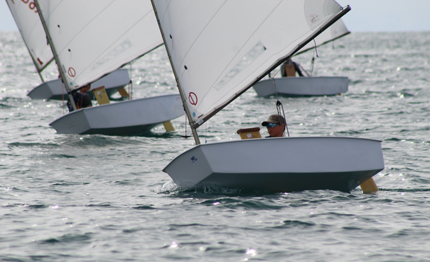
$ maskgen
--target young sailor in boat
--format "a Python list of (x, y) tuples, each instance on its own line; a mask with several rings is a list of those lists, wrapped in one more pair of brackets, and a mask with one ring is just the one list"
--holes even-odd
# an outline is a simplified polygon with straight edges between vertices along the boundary
[(262, 122), (262, 126), (266, 126), (268, 130), (270, 136), (267, 137), (284, 137), (285, 135), (284, 131), (285, 133), (286, 122), (283, 116), (277, 114), (273, 114), (272, 116), (271, 114), (267, 120)]
[(304, 76), (300, 68), (299, 64), (298, 64), (290, 59), (292, 58), (290, 58), (284, 62), (281, 66), (281, 76), (284, 77), (295, 77), (295, 73), (297, 72), (297, 74), (301, 77), (303, 77)]
[[(90, 84), (87, 85), (79, 89), (79, 91), (78, 91), (73, 94), (73, 98), (75, 102), (77, 109), (79, 109), (92, 106), (91, 98), (90, 97), (87, 93), (90, 89)], [(73, 111), (73, 108), (71, 104), (68, 100), (67, 104), (69, 109), (69, 112)]]

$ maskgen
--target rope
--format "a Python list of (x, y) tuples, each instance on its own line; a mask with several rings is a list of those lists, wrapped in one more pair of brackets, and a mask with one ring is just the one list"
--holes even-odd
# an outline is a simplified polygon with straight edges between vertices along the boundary
[(61, 86), (62, 88), (62, 103), (63, 103), (62, 107), (63, 111), (63, 116), (64, 114), (64, 91), (65, 87), (64, 89), (64, 84), (63, 81)]
[(314, 66), (315, 57), (312, 57), (311, 62), (311, 74), (310, 72), (311, 76), (313, 74)]
[(317, 47), (316, 42), (314, 37), (313, 42), (314, 40), (315, 49), (316, 57), (319, 57), (317, 50)]
[(208, 131), (208, 121), (206, 121), (206, 130), (205, 139), (205, 143), (207, 143)]
[[(269, 76), (272, 80), (275, 88), (275, 92), (277, 101), (276, 103), (276, 107), (278, 115), (283, 116), (283, 118), (286, 119), (284, 109), (282, 104), (279, 100), (278, 92), (277, 91), (276, 82), (274, 78), (279, 71), (277, 71), (271, 78), (269, 73)], [(290, 136), (289, 134), (288, 125), (286, 121), (285, 119), (285, 126), (285, 127), (287, 131), (288, 137)], [(282, 115), (281, 113), (282, 110)], [(285, 129), (284, 130), (285, 132)]]
[(315, 47), (314, 48), (315, 52), (315, 56), (313, 58), (312, 56), (311, 65), (311, 71), (310, 75), (312, 76), (314, 68), (315, 57), (319, 58), (317, 57), (319, 57), (317, 49), (317, 45), (315, 39), (313, 39)]
[[(129, 98), (127, 99), (132, 100), (133, 84), (132, 80), (130, 79), (130, 81), (128, 86), (129, 92), (128, 92), (129, 94)], [(130, 62), (130, 77), (131, 79), (132, 77), (132, 62)]]
[[(284, 109), (282, 103), (278, 100), (277, 99), (276, 106), (278, 115), (283, 116), (284, 120), (285, 118), (286, 120), (285, 115)], [(286, 128), (288, 137), (290, 137), (289, 131), (288, 129), (288, 125), (285, 119), (285, 128)], [(281, 113), (282, 110), (282, 115)], [(285, 131), (285, 129), (283, 130)]]

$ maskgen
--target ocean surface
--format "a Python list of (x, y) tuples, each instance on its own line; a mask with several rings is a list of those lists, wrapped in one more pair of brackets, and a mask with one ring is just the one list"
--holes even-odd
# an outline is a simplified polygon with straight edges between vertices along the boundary
[[(382, 141), (385, 169), (373, 177), (380, 190), (376, 195), (363, 194), (359, 187), (350, 193), (324, 190), (289, 193), (263, 193), (224, 188), (206, 188), (183, 190), (177, 187), (162, 169), (179, 154), (193, 146), (195, 140), (182, 137), (191, 133), (185, 126), (185, 116), (172, 121), (176, 131), (167, 135), (161, 125), (145, 136), (60, 135), (48, 124), (67, 112), (62, 101), (31, 100), (26, 93), (41, 82), (25, 46), (18, 32), (0, 32), (0, 261), (430, 261), (430, 32), (374, 33), (354, 33), (318, 49), (313, 75), (326, 76), (348, 76), (350, 81), (348, 93), (339, 96), (319, 97), (280, 98), (285, 108), (290, 136), (341, 136), (377, 139)], [(203, 143), (239, 139), (236, 129), (258, 126), (271, 114), (276, 113), (275, 97), (261, 98), (251, 89), (197, 130)], [(178, 93), (165, 50), (161, 47), (128, 66), (132, 77), (134, 98)], [(295, 57), (295, 61), (308, 70), (315, 52), (311, 51)], [(47, 80), (57, 77), (56, 65), (51, 65), (43, 74)], [(262, 136), (268, 135), (263, 128)]]

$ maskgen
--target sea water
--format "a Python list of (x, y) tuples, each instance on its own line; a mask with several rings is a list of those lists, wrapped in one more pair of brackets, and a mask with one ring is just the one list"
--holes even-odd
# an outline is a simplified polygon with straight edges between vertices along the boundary
[[(373, 177), (380, 190), (376, 195), (366, 195), (358, 188), (349, 193), (325, 190), (284, 193), (265, 193), (223, 188), (202, 188), (194, 190), (181, 190), (162, 169), (179, 154), (193, 146), (195, 140), (183, 138), (191, 133), (183, 116), (172, 121), (176, 131), (167, 135), (161, 126), (144, 136), (60, 135), (48, 123), (68, 112), (63, 101), (32, 100), (25, 94), (41, 82), (26, 48), (18, 32), (0, 32), (0, 261), (332, 261), (430, 261), (430, 53), (430, 32), (380, 33), (354, 33), (334, 42), (293, 58), (310, 72), (312, 57), (317, 56), (312, 74), (319, 76), (349, 76), (349, 92), (338, 96), (320, 97), (279, 98), (284, 105), (290, 136), (344, 136), (377, 139), (382, 141), (385, 169)], [(198, 129), (202, 143), (239, 139), (236, 129), (259, 126), (270, 114), (276, 113), (275, 97), (261, 98), (251, 89)], [(133, 82), (133, 98), (178, 93), (165, 49), (161, 47), (128, 66)], [(43, 73), (44, 79), (55, 79), (58, 74), (54, 64)], [(266, 154), (256, 149), (255, 154)], [(262, 136), (268, 135), (262, 128)]]

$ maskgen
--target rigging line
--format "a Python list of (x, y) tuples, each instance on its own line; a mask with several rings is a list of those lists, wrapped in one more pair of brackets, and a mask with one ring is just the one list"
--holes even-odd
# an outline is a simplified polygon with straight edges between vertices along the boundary
[(313, 40), (315, 47), (314, 46), (315, 54), (313, 58), (312, 56), (311, 65), (311, 73), (310, 75), (312, 76), (314, 68), (315, 58), (315, 57), (319, 58), (318, 52), (317, 49), (317, 45), (315, 39), (315, 37)]
[(310, 73), (311, 71), (310, 75), (312, 76), (314, 68), (315, 57), (312, 57), (311, 62), (311, 68)]
[(276, 83), (275, 79), (274, 79), (277, 74), (280, 70), (278, 71), (271, 77), (270, 77), (272, 80), (275, 90), (276, 97), (277, 101), (279, 101), (278, 94), (277, 90)]
[(205, 139), (205, 143), (207, 143), (208, 131), (208, 121), (204, 122), (206, 123), (206, 130)]
[[(283, 116), (283, 117), (285, 121), (285, 127), (287, 131), (288, 137), (290, 137), (287, 121), (286, 121), (284, 109), (282, 104), (279, 100), (278, 92), (277, 91), (276, 82), (274, 78), (275, 76), (280, 70), (278, 72), (277, 71), (273, 77), (271, 77), (275, 88), (276, 100), (277, 98), (276, 107), (277, 111), (278, 115), (279, 115)], [(282, 111), (282, 115), (281, 114), (281, 109)], [(285, 132), (285, 129), (284, 130)]]
[[(277, 112), (279, 116), (283, 116), (283, 117), (285, 121), (285, 128), (286, 128), (288, 137), (290, 137), (289, 131), (288, 129), (288, 125), (285, 117), (285, 113), (282, 103), (278, 100), (276, 103)], [(281, 109), (282, 111), (282, 115), (281, 115)], [(285, 131), (285, 129), (283, 130)]]
[(61, 80), (62, 95), (62, 102), (63, 106), (62, 104), (63, 112), (63, 116), (64, 114), (64, 92), (65, 86), (64, 88), (64, 84)]
[(130, 76), (129, 89), (129, 96), (128, 100), (132, 100), (133, 84), (132, 79), (131, 81), (132, 75), (132, 62), (130, 62), (130, 74), (129, 72)]
[(319, 57), (317, 50), (317, 45), (314, 37), (313, 42), (314, 40), (315, 49), (316, 57)]
[(192, 136), (188, 136), (187, 133), (187, 125), (188, 125), (187, 123), (188, 119), (187, 114), (185, 114), (184, 129), (184, 133), (186, 134), (180, 136), (183, 137), (184, 137), (187, 141), (188, 137), (190, 137)]
[[(284, 109), (282, 104), (279, 100), (278, 92), (277, 91), (276, 82), (274, 78), (277, 73), (281, 71), (280, 70), (276, 72), (272, 78), (273, 84), (275, 88), (276, 100), (277, 98), (276, 107), (278, 115), (281, 115), (281, 109), (282, 111), (282, 115), (285, 121), (285, 127), (287, 131), (288, 137), (290, 136), (289, 133), (288, 126), (286, 121)], [(285, 129), (284, 130), (285, 132)]]

